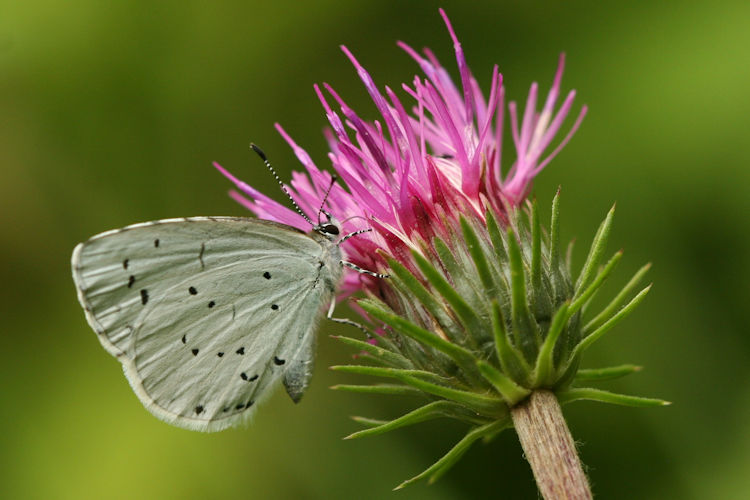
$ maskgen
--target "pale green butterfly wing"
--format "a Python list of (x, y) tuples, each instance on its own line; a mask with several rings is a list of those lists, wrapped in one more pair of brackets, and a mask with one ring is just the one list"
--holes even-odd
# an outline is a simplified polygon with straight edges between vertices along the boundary
[(251, 219), (219, 217), (166, 220), (136, 225), (98, 235), (74, 249), (72, 270), (80, 301), (103, 346), (121, 361), (132, 387), (145, 406), (156, 416), (179, 427), (207, 431), (220, 430), (245, 420), (274, 383), (283, 378), (289, 395), (298, 402), (311, 376), (315, 329), (323, 306), (331, 300), (341, 274), (339, 248), (323, 238), (316, 238), (284, 225)]

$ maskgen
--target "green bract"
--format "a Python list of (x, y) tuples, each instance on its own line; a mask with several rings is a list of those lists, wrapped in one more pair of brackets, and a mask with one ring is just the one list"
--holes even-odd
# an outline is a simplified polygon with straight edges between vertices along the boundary
[(391, 383), (370, 385), (338, 385), (333, 388), (355, 392), (422, 395), (427, 403), (405, 415), (390, 421), (354, 418), (368, 428), (347, 437), (351, 438), (373, 435), (434, 418), (447, 417), (467, 422), (472, 426), (464, 438), (431, 467), (398, 487), (428, 476), (433, 482), (458, 460), (474, 440), (491, 437), (512, 425), (509, 409), (539, 388), (554, 391), (561, 403), (584, 399), (634, 406), (656, 406), (667, 404), (661, 400), (622, 395), (579, 385), (619, 377), (638, 371), (638, 366), (627, 365), (591, 370), (578, 369), (583, 352), (642, 302), (650, 287), (633, 294), (649, 265), (643, 266), (602, 311), (592, 315), (585, 308), (620, 261), (622, 251), (615, 253), (606, 263), (603, 259), (614, 211), (614, 206), (597, 231), (586, 260), (576, 280), (572, 278), (569, 258), (562, 259), (559, 244), (559, 194), (553, 199), (550, 231), (542, 231), (535, 202), (515, 211), (499, 223), (493, 212), (486, 213), (486, 220), (461, 218), (461, 227), (450, 242), (437, 238), (413, 254), (415, 269), (390, 259), (391, 277), (380, 299), (372, 296), (358, 302), (376, 326), (382, 327), (376, 345), (340, 336), (342, 341), (364, 352), (361, 357), (377, 366), (354, 365), (336, 366), (334, 370), (388, 378)]

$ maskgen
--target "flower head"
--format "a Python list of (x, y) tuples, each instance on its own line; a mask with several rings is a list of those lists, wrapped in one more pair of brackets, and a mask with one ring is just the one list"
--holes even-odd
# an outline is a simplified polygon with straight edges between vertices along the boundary
[[(612, 220), (612, 211), (600, 226), (581, 272), (574, 281), (569, 260), (560, 257), (557, 196), (548, 232), (543, 231), (535, 203), (525, 200), (534, 178), (572, 137), (586, 112), (585, 105), (557, 147), (550, 146), (573, 106), (574, 90), (558, 105), (564, 61), (562, 57), (541, 111), (537, 110), (538, 86), (533, 83), (521, 118), (514, 102), (508, 104), (515, 158), (507, 170), (502, 164), (505, 93), (498, 67), (494, 66), (487, 98), (467, 66), (461, 45), (445, 13), (441, 11), (453, 43), (461, 85), (456, 85), (430, 50), (421, 55), (403, 42), (398, 45), (417, 62), (423, 74), (402, 86), (408, 105), (388, 86), (381, 90), (348, 48), (341, 47), (357, 71), (381, 117), (371, 123), (361, 119), (329, 85), (314, 86), (331, 127), (325, 133), (330, 147), (329, 160), (342, 183), (334, 182), (280, 126), (276, 126), (307, 172), (293, 174), (288, 191), (309, 220), (319, 217), (321, 201), (342, 224), (344, 233), (373, 229), (347, 241), (343, 249), (349, 262), (372, 271), (386, 271), (391, 279), (380, 279), (353, 272), (348, 273), (342, 292), (364, 291), (367, 298), (358, 302), (359, 310), (380, 334), (375, 343), (340, 337), (364, 353), (359, 359), (377, 366), (351, 365), (333, 367), (342, 371), (396, 379), (397, 384), (336, 386), (354, 392), (422, 395), (428, 403), (405, 415), (384, 424), (362, 419), (370, 428), (349, 437), (376, 434), (432, 418), (451, 417), (472, 424), (472, 429), (446, 456), (414, 479), (440, 476), (475, 439), (489, 438), (510, 425), (510, 409), (537, 390), (553, 390), (559, 400), (591, 399), (639, 406), (660, 405), (662, 401), (624, 396), (573, 385), (583, 380), (610, 378), (634, 372), (638, 368), (630, 365), (584, 372), (578, 369), (583, 351), (640, 303), (648, 287), (625, 303), (648, 267), (642, 268), (605, 309), (587, 322), (582, 319), (583, 311), (622, 257), (620, 251), (603, 265), (603, 254)], [(308, 220), (237, 179), (220, 166), (216, 165), (240, 189), (233, 197), (261, 217), (309, 230)]]
[[(550, 145), (572, 108), (575, 92), (571, 90), (557, 110), (564, 60), (561, 55), (554, 80), (541, 111), (537, 111), (538, 85), (532, 84), (520, 124), (515, 101), (508, 104), (515, 155), (512, 165), (504, 173), (502, 166), (502, 137), (504, 128), (505, 90), (497, 64), (492, 70), (489, 97), (485, 97), (467, 64), (462, 48), (446, 14), (440, 9), (452, 40), (460, 78), (460, 87), (455, 84), (447, 71), (428, 48), (422, 55), (401, 41), (398, 45), (419, 64), (424, 76), (415, 76), (411, 85), (402, 85), (408, 101), (404, 101), (390, 87), (380, 90), (370, 75), (349, 50), (342, 46), (342, 50), (351, 61), (381, 116), (379, 120), (368, 122), (359, 117), (329, 84), (314, 87), (330, 125), (325, 134), (331, 149), (329, 157), (334, 170), (345, 186), (334, 184), (327, 199), (327, 208), (343, 225), (344, 233), (372, 227), (373, 232), (349, 240), (344, 248), (348, 260), (363, 268), (377, 270), (386, 266), (381, 249), (414, 270), (410, 249), (419, 250), (435, 236), (447, 237), (458, 225), (458, 215), (469, 213), (483, 221), (487, 210), (491, 209), (501, 217), (524, 200), (533, 179), (563, 147), (577, 129), (587, 109), (584, 105), (564, 139), (549, 153)], [(277, 123), (276, 128), (293, 149), (307, 173), (293, 172), (289, 192), (309, 218), (315, 219), (331, 182), (331, 175), (317, 166), (306, 152)], [(240, 189), (231, 195), (259, 217), (310, 230), (309, 225), (300, 215), (235, 178), (220, 165), (215, 166)], [(350, 271), (342, 287), (343, 292), (356, 291), (376, 282)]]

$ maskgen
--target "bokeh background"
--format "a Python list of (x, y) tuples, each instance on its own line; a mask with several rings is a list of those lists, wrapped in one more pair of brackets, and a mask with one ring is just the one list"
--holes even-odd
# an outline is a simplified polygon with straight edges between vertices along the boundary
[(131, 391), (116, 360), (104, 352), (83, 318), (70, 276), (69, 257), (75, 244), (98, 232), (140, 221), (187, 215), (242, 215), (244, 210), (225, 196), (229, 184), (210, 167), (213, 159), (282, 200), (247, 143), (261, 143), (285, 179), (299, 164), (271, 125), (279, 120), (321, 165), (325, 164), (324, 118), (311, 84), (329, 81), (363, 117), (375, 118), (374, 108), (338, 45), (347, 44), (381, 85), (410, 81), (418, 68), (394, 44), (398, 38), (418, 47), (430, 46), (452, 71), (452, 45), (436, 9), (442, 4), (450, 15), (475, 73), (487, 89), (492, 63), (500, 63), (509, 97), (523, 101), (532, 80), (548, 89), (560, 50), (569, 55), (563, 89), (575, 88), (591, 110), (574, 140), (536, 181), (535, 194), (545, 207), (559, 184), (563, 186), (563, 236), (579, 240), (577, 263), (610, 204), (618, 202), (611, 247), (627, 251), (609, 292), (645, 262), (655, 263), (649, 278), (656, 283), (646, 303), (586, 356), (585, 367), (632, 362), (646, 366), (643, 372), (605, 387), (613, 390), (668, 399), (675, 403), (665, 409), (630, 409), (583, 402), (564, 408), (596, 492), (602, 498), (746, 498), (750, 487), (750, 340), (744, 319), (750, 294), (749, 235), (750, 3), (744, 1), (661, 3), (455, 1), (293, 2), (7, 1), (0, 2), (0, 416), (0, 483), (4, 498), (435, 498), (536, 498), (533, 479), (512, 431), (487, 445), (478, 444), (436, 485), (419, 484), (396, 494), (389, 489), (428, 466), (460, 437), (464, 427), (444, 420), (361, 441), (340, 440), (358, 427), (347, 415), (396, 416), (410, 408), (410, 401), (337, 393), (328, 389), (331, 384), (356, 381), (325, 367), (347, 361), (352, 353), (325, 335), (352, 332), (324, 323), (313, 387), (297, 407), (280, 391), (268, 402), (249, 427), (208, 435), (171, 428), (146, 412)]

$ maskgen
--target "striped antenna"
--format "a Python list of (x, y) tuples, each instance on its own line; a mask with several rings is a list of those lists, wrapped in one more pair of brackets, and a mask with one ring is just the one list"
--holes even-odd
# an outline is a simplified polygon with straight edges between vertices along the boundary
[[(320, 207), (318, 211), (318, 225), (322, 224), (320, 218), (322, 213), (324, 213), (324, 207), (328, 197), (334, 184), (337, 180), (337, 176), (333, 173), (331, 176), (331, 181), (326, 191), (324, 196)], [(326, 212), (325, 212), (329, 217), (330, 219), (330, 215)]]
[(263, 161), (265, 165), (273, 175), (282, 190), (287, 196), (298, 213), (312, 226), (314, 226), (314, 224), (310, 218), (304, 213), (288, 191), (273, 167), (262, 150), (258, 146), (251, 142), (250, 147)]

